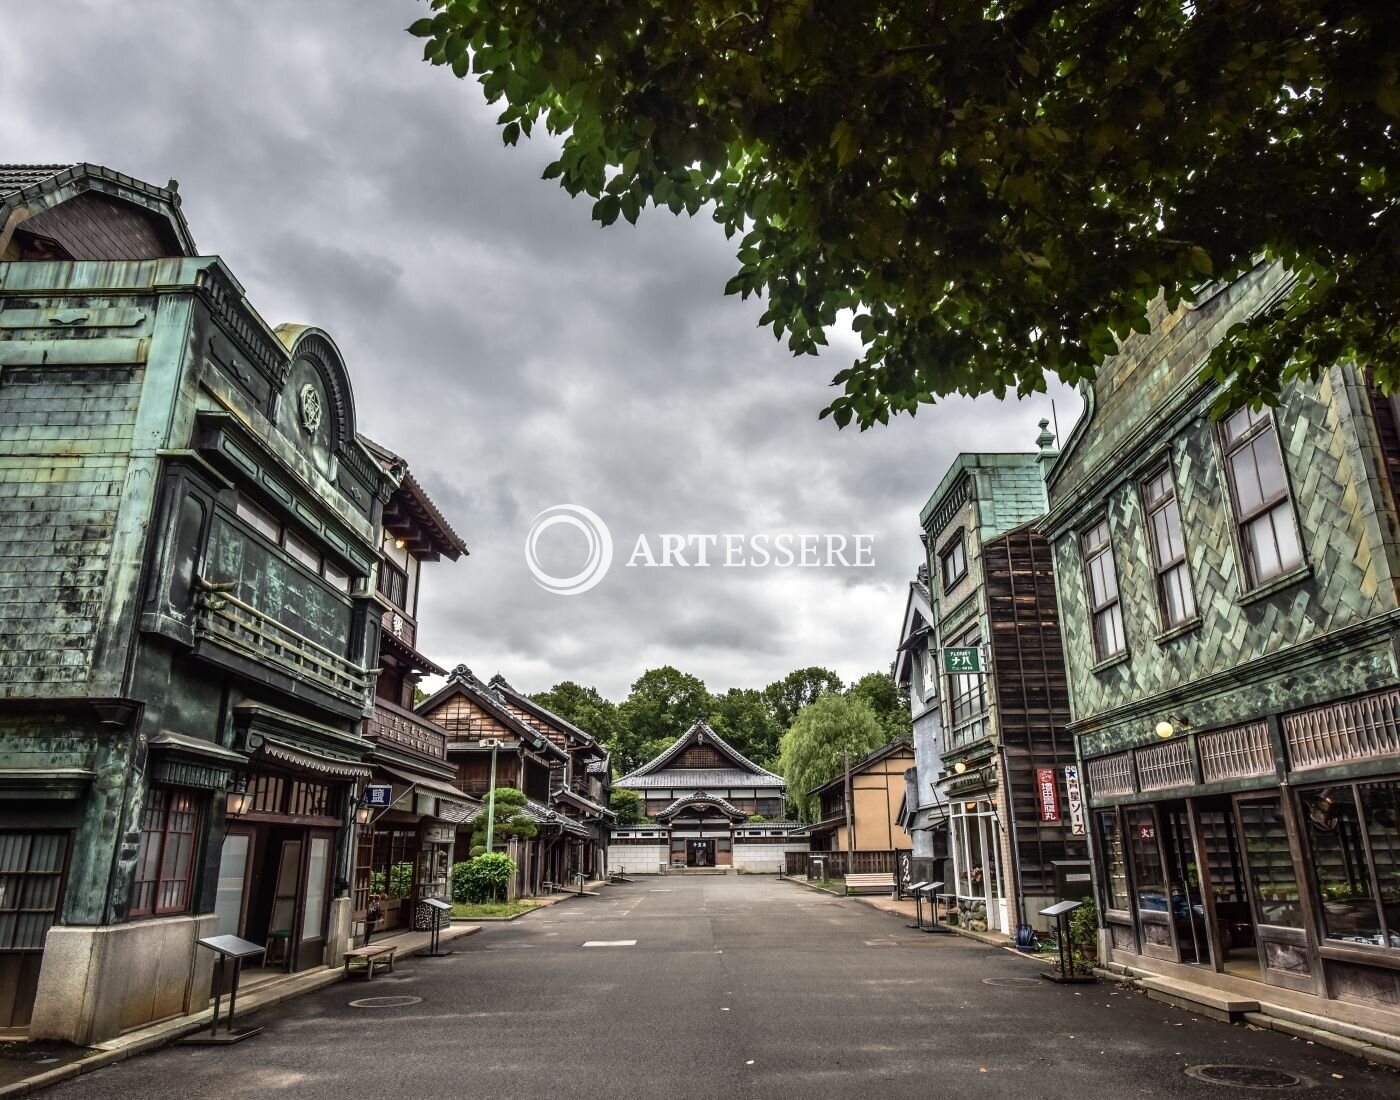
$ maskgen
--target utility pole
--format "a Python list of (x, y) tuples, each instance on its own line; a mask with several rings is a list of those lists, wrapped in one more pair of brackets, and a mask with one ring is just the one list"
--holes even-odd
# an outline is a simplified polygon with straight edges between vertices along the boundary
[(847, 873), (854, 873), (853, 856), (855, 848), (854, 841), (854, 825), (852, 807), (852, 787), (850, 765), (850, 753), (848, 749), (843, 752), (844, 762), (844, 794), (845, 816), (848, 862), (847, 860)]
[(487, 828), (485, 848), (488, 853), (493, 851), (494, 835), (494, 800), (496, 783), (497, 753), (500, 742), (498, 738), (489, 739), (491, 751), (490, 776), (487, 805)]

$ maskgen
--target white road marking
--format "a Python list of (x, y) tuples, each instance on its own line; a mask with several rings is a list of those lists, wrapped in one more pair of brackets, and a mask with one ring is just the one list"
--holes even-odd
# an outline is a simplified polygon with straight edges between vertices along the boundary
[(587, 941), (583, 943), (582, 947), (618, 947), (635, 946), (637, 942), (634, 938), (627, 940), (605, 941)]

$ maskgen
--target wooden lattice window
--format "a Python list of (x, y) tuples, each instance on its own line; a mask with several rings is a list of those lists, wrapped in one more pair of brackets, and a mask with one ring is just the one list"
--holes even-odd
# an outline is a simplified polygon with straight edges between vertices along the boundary
[(1283, 728), (1293, 769), (1306, 769), (1350, 761), (1400, 754), (1400, 692), (1388, 690), (1359, 698), (1326, 705), (1284, 716)]
[(1105, 517), (1084, 534), (1081, 544), (1084, 564), (1096, 655), (1098, 660), (1103, 661), (1123, 652), (1126, 647), (1119, 591), (1107, 520)]
[(1275, 758), (1266, 723), (1260, 722), (1201, 734), (1198, 739), (1203, 781), (1208, 783), (1230, 779), (1273, 774), (1275, 767)]
[(1091, 760), (1086, 763), (1086, 772), (1091, 797), (1098, 798), (1135, 793), (1131, 755), (1126, 752), (1114, 755)]
[(1184, 739), (1140, 749), (1137, 752), (1137, 769), (1142, 791), (1161, 790), (1190, 785), (1194, 782), (1190, 743)]
[(1228, 418), (1221, 427), (1225, 450), (1226, 466), (1240, 542), (1245, 554), (1248, 586), (1255, 587), (1298, 567), (1302, 561), (1302, 553), (1274, 422), (1268, 413), (1245, 408)]
[(1165, 467), (1142, 484), (1142, 493), (1148, 521), (1163, 629), (1170, 629), (1188, 621), (1196, 614), (1196, 608), (1187, 558), (1178, 503), (1170, 467)]
[(148, 793), (141, 824), (141, 836), (130, 911), (131, 916), (163, 915), (185, 912), (189, 909), (196, 837), (200, 817), (198, 796), (193, 792), (163, 787), (152, 787)]

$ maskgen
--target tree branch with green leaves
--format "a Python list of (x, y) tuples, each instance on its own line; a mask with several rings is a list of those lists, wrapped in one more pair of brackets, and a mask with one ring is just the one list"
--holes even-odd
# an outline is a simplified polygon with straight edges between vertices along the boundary
[(1400, 177), (1400, 5), (1378, 0), (1081, 0), (962, 0), (817, 4), (807, 0), (433, 0), (434, 14), (412, 24), (430, 62), (479, 80), (510, 145), (541, 127), (562, 139), (561, 155), (544, 172), (572, 194), (590, 196), (595, 221), (636, 220), (648, 205), (693, 215), (705, 207), (735, 240), (739, 266), (725, 292), (764, 298), (762, 321), (797, 354), (816, 354), (839, 321), (848, 318), (863, 350), (832, 382), (840, 390), (821, 415), (866, 428), (950, 395), (1035, 393), (1054, 376), (1068, 383), (1086, 382), (1130, 333), (1148, 331), (1148, 306), (1162, 293), (1173, 309), (1205, 282), (1235, 278), (1263, 258), (1279, 260), (1298, 276), (1289, 294), (1226, 335), (1202, 370), (1223, 388), (1220, 407), (1276, 400), (1283, 385), (1349, 359), (1370, 367), (1386, 389), (1397, 382), (1400, 283), (1396, 188)]

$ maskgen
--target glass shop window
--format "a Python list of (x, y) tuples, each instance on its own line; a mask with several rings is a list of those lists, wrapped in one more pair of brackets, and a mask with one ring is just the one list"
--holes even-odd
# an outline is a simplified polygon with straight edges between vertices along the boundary
[(1297, 871), (1292, 858), (1280, 798), (1272, 798), (1239, 801), (1238, 811), (1253, 893), (1260, 924), (1297, 928), (1304, 927)]
[(1129, 809), (1124, 815), (1128, 831), (1128, 840), (1137, 908), (1146, 911), (1168, 912), (1168, 896), (1166, 877), (1157, 836), (1155, 818), (1149, 809)]
[(1105, 886), (1107, 893), (1107, 904), (1109, 908), (1122, 911), (1129, 909), (1129, 896), (1125, 855), (1122, 834), (1115, 811), (1098, 813), (1100, 839), (1107, 869)]
[(1304, 827), (1309, 841), (1326, 938), (1342, 942), (1400, 947), (1400, 825), (1396, 822), (1400, 807), (1400, 783), (1388, 782), (1324, 788), (1303, 794)]

